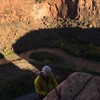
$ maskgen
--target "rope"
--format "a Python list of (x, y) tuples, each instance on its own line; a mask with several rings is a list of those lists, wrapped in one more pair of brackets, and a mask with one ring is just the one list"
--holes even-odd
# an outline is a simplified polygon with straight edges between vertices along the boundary
[[(54, 88), (57, 98), (57, 100), (61, 100), (59, 99), (61, 98), (57, 90), (57, 88)], [(52, 93), (53, 92), (49, 92), (51, 93), (52, 100), (54, 99)]]
[(59, 99), (61, 98), (57, 90), (57, 88), (53, 89), (55, 90), (57, 96), (57, 100), (61, 100)]

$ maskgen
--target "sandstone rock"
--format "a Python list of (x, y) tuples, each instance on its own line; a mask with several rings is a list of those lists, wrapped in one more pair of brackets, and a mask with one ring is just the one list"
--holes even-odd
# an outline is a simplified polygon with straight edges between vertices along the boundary
[(80, 20), (100, 20), (100, 0), (43, 0), (43, 2), (33, 2), (36, 0), (20, 0), (22, 1), (18, 0), (1, 0), (0, 3), (0, 22), (18, 21), (25, 20), (30, 20), (31, 18), (34, 19), (40, 19), (44, 17), (44, 16), (53, 17), (53, 18), (56, 17), (61, 16), (59, 17), (64, 17), (64, 18), (66, 17), (75, 19), (76, 18)]
[(77, 18), (80, 20), (85, 20), (83, 19), (88, 20), (100, 20), (100, 0), (79, 0), (78, 3), (77, 9), (78, 13), (77, 11), (78, 15)]
[[(62, 14), (59, 12), (63, 9), (63, 5), (65, 4), (64, 0), (46, 0), (43, 2), (39, 3), (33, 2), (36, 0), (20, 0), (22, 1), (18, 0), (1, 0), (0, 3), (0, 22), (4, 22), (15, 21), (26, 20), (30, 20), (31, 18), (34, 19), (40, 19), (44, 17), (45, 16), (54, 17), (56, 17)], [(63, 10), (63, 14), (65, 15), (64, 12)]]
[[(0, 31), (1, 29), (0, 36), (0, 46), (4, 47), (8, 46), (9, 49), (12, 49), (12, 44), (16, 42), (17, 39), (23, 36), (28, 32), (34, 29), (51, 28), (71, 27), (75, 27), (90, 28), (99, 28), (100, 26), (100, 0), (42, 0), (44, 2), (38, 3), (34, 2), (37, 0), (0, 0)], [(87, 22), (83, 24), (79, 24), (77, 22), (73, 23), (72, 21), (67, 21), (65, 22), (66, 19), (71, 19), (69, 18), (74, 19), (84, 20)], [(91, 24), (88, 23), (88, 20), (91, 20)], [(65, 19), (61, 19), (64, 21), (59, 20), (60, 17)], [(82, 22), (81, 20), (80, 22)]]
[[(57, 87), (57, 90), (60, 97), (60, 100), (100, 100), (100, 77), (91, 75), (89, 74), (77, 72), (75, 73), (74, 73), (71, 75)], [(56, 94), (55, 90), (53, 90), (43, 99), (46, 100), (58, 100), (57, 97), (58, 99), (57, 92)]]
[(26, 20), (30, 18), (30, 13), (32, 9), (31, 10), (33, 3), (33, 1), (31, 0), (25, 1), (27, 0), (20, 0), (22, 1), (18, 0), (1, 0), (0, 3), (0, 22), (6, 22), (13, 21)]
[[(46, 1), (41, 3), (37, 3), (33, 5), (33, 9), (31, 15), (32, 15), (34, 19), (40, 19), (44, 17), (44, 16), (53, 17), (54, 18), (60, 15), (60, 12), (63, 8), (64, 3), (65, 5), (64, 0), (58, 0), (60, 1), (56, 0), (48, 0)], [(65, 6), (64, 5), (64, 7), (65, 7)]]

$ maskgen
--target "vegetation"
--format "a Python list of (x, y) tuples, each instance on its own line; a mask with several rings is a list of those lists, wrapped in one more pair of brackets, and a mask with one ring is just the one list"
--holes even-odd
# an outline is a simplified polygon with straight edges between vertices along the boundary
[(81, 21), (68, 18), (64, 18), (58, 17), (53, 19), (53, 22), (50, 23), (49, 19), (50, 20), (50, 18), (48, 18), (46, 15), (43, 19), (43, 23), (45, 23), (44, 27), (47, 28), (59, 28), (66, 27), (70, 28), (71, 27), (72, 28), (79, 27), (84, 29), (89, 28), (93, 28), (91, 27), (95, 28), (98, 27), (99, 29), (100, 25), (99, 24), (100, 22), (95, 20), (93, 21), (87, 20), (83, 20)]
[(28, 92), (34, 92), (34, 86), (33, 82), (35, 77), (34, 75), (22, 75), (24, 76), (16, 77), (10, 77), (5, 80), (0, 80), (0, 99), (3, 100), (14, 100), (15, 97), (22, 95)]
[(36, 3), (41, 3), (46, 0), (35, 0)]
[(42, 62), (47, 61), (55, 62), (61, 59), (59, 58), (61, 57), (56, 56), (53, 54), (46, 52), (33, 52), (30, 56), (31, 59), (39, 60), (40, 61), (44, 61)]
[(5, 57), (0, 53), (0, 59)]
[[(31, 50), (29, 49), (34, 49), (43, 47), (52, 48), (59, 48), (65, 51), (65, 52), (75, 56), (86, 58), (98, 61), (100, 61), (100, 44), (99, 40), (94, 39), (95, 35), (98, 35), (99, 38), (99, 34), (92, 35), (95, 33), (90, 33), (95, 30), (91, 29), (86, 29), (86, 30), (78, 28), (72, 28), (74, 29), (70, 28), (71, 29), (65, 28), (66, 29), (62, 28), (64, 29), (47, 29), (36, 31), (31, 31), (30, 34), (26, 35), (26, 36), (21, 38), (15, 45), (14, 43), (14, 49), (16, 53), (20, 53), (24, 51)], [(86, 36), (87, 34), (88, 32), (88, 35), (92, 36), (93, 39), (89, 38), (91, 37)], [(30, 39), (30, 40), (27, 39), (31, 38)]]
[[(62, 66), (64, 67), (59, 67), (55, 68), (55, 71), (56, 75), (55, 75), (59, 84), (64, 80), (71, 74), (75, 72), (82, 72), (94, 75), (100, 76), (100, 72), (97, 72), (88, 70), (86, 66), (82, 67), (81, 66), (78, 68), (69, 66), (67, 67)], [(64, 76), (59, 78), (59, 76), (57, 78), (57, 72), (58, 74), (58, 75), (61, 74), (61, 76)]]
[(66, 52), (75, 56), (86, 58), (98, 61), (100, 61), (100, 47), (98, 46), (96, 46), (90, 43), (85, 43), (81, 44), (76, 42), (75, 44), (75, 42), (71, 43), (73, 42), (63, 41), (58, 42), (60, 41), (56, 42), (57, 47), (59, 45), (60, 48), (65, 50)]

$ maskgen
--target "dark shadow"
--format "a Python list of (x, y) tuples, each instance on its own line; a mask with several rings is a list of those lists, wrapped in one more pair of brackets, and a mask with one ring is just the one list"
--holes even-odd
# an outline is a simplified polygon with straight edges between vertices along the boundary
[(96, 28), (84, 29), (79, 28), (75, 27), (77, 28), (67, 28), (51, 29), (39, 29), (41, 30), (32, 31), (28, 33), (26, 33), (26, 35), (17, 40), (17, 41), (14, 45), (13, 43), (13, 48), (16, 53), (19, 54), (25, 51), (38, 48), (45, 47), (55, 48), (58, 46), (52, 45), (52, 43), (53, 41), (58, 38), (59, 39), (71, 39), (72, 42), (74, 40), (75, 42), (84, 43), (91, 43), (98, 46), (100, 45), (100, 28)]
[(5, 57), (0, 53), (0, 59)]
[(21, 70), (15, 65), (11, 62), (6, 59), (3, 54), (0, 53), (0, 80), (3, 79), (8, 78), (9, 75), (9, 77), (14, 76), (19, 74)]
[[(74, 42), (76, 43), (78, 42), (79, 44), (84, 43), (84, 44), (86, 43), (90, 44), (88, 43), (92, 43), (93, 45), (100, 46), (100, 29), (98, 28), (82, 29), (77, 27), (75, 28), (67, 28), (51, 29), (43, 29), (32, 31), (28, 33), (26, 33), (26, 35), (17, 40), (15, 44), (13, 44), (13, 48), (15, 52), (19, 55), (19, 54), (29, 50), (32, 50), (38, 48), (45, 48), (43, 47), (50, 48), (60, 48), (60, 46), (59, 45), (55, 45), (52, 43), (56, 40), (66, 40), (66, 39), (70, 41), (68, 42), (72, 41), (74, 44)], [(38, 68), (39, 69), (41, 69), (43, 67), (43, 63), (39, 65), (38, 63), (35, 65), (35, 63), (29, 62), (30, 63), (34, 65)], [(63, 72), (62, 75), (64, 74)]]
[(77, 5), (79, 0), (73, 0), (75, 1), (71, 0), (65, 0), (66, 5), (67, 3), (68, 10), (67, 14), (69, 18), (74, 19), (76, 18), (77, 14)]
[[(0, 80), (4, 80), (10, 77), (17, 77), (21, 75), (22, 73), (24, 75), (26, 73), (33, 73), (31, 71), (27, 70), (23, 70), (21, 69), (10, 61), (9, 61), (5, 58), (3, 54), (0, 53)], [(17, 61), (17, 60), (16, 59), (16, 61)]]
[[(23, 93), (27, 93), (27, 91), (30, 92), (28, 91), (33, 91), (34, 85), (33, 86), (33, 81), (34, 77), (35, 77), (33, 72), (29, 70), (25, 69), (27, 70), (23, 70), (19, 68), (19, 67), (14, 64), (13, 63), (13, 62), (8, 61), (4, 56), (4, 55), (0, 53), (0, 99), (3, 100), (14, 100), (14, 98), (16, 98), (18, 96), (22, 95)], [(26, 82), (27, 80), (27, 84)]]
[[(93, 45), (100, 46), (100, 29), (98, 28), (83, 29), (76, 27), (74, 28), (67, 28), (51, 29), (43, 29), (32, 31), (28, 33), (22, 37), (17, 40), (15, 44), (13, 44), (13, 48), (15, 53), (17, 53), (20, 57), (20, 54), (24, 52), (25, 54), (25, 51), (31, 50), (39, 48), (45, 48), (43, 47), (50, 48), (60, 48), (60, 46), (59, 45), (55, 45), (53, 44), (55, 40), (66, 40), (66, 39), (70, 41), (78, 43), (77, 42), (80, 44), (83, 43), (89, 43), (87, 44), (92, 43)], [(62, 72), (60, 69), (59, 71), (57, 71), (58, 76), (61, 78), (63, 77), (63, 80), (62, 81), (73, 72), (65, 72), (67, 71)], [(39, 64), (38, 63), (36, 64), (32, 62), (28, 62), (34, 65), (40, 70), (42, 69), (43, 65), (43, 63)], [(54, 68), (55, 73), (56, 72), (56, 68)], [(60, 76), (59, 74), (60, 72)]]

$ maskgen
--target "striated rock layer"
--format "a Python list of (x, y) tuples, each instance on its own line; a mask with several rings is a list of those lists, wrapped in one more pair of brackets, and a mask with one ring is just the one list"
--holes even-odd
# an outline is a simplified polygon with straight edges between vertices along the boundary
[(91, 75), (89, 74), (77, 72), (75, 73), (74, 73), (71, 75), (57, 87), (57, 92), (54, 90), (47, 95), (44, 99), (45, 100), (100, 100), (100, 77)]

